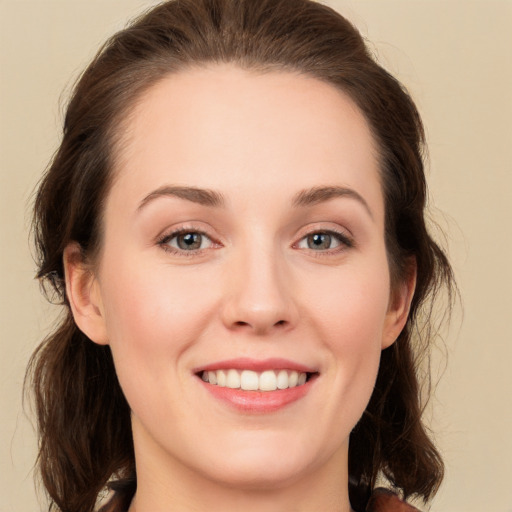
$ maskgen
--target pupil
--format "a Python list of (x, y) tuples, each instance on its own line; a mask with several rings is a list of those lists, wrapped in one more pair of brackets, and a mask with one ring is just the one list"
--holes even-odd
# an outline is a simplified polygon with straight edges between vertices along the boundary
[(308, 236), (309, 248), (316, 249), (328, 249), (331, 244), (331, 236), (327, 234), (323, 233), (319, 233)]
[(197, 233), (187, 233), (178, 237), (178, 246), (182, 249), (188, 250), (193, 249), (198, 249), (201, 244), (201, 235)]

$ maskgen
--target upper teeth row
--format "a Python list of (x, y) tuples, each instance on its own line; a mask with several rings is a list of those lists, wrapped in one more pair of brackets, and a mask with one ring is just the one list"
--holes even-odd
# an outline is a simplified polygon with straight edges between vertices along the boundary
[(307, 377), (306, 373), (288, 370), (268, 370), (260, 373), (249, 370), (243, 370), (229, 369), (227, 370), (203, 371), (201, 377), (203, 381), (223, 387), (246, 390), (273, 391), (277, 389), (285, 389), (302, 385), (306, 382)]

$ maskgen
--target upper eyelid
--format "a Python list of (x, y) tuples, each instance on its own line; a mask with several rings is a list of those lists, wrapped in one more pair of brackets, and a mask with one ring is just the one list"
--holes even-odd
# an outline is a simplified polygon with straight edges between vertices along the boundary
[(186, 228), (182, 229), (183, 228), (177, 228), (179, 229), (168, 230), (170, 231), (165, 231), (157, 238), (161, 238), (165, 239), (166, 238), (170, 239), (175, 237), (181, 234), (194, 233), (200, 234), (205, 236), (209, 238), (211, 238), (211, 237), (206, 231), (199, 229)]
[(332, 236), (339, 239), (342, 243), (344, 241), (348, 241), (352, 242), (352, 238), (348, 235), (344, 233), (338, 231), (332, 230), (314, 230), (304, 235), (299, 238), (299, 241), (301, 241), (309, 236), (317, 234), (324, 234)]
[(193, 225), (197, 221), (191, 221), (189, 222), (178, 224), (177, 228), (173, 226), (163, 229), (156, 237), (157, 241), (167, 238), (171, 238), (180, 234), (187, 233), (198, 233), (203, 235), (213, 240), (219, 239), (212, 233), (212, 229), (206, 228), (202, 226)]
[(354, 236), (351, 230), (347, 228), (336, 223), (328, 222), (316, 222), (307, 225), (300, 229), (296, 235), (297, 239), (301, 239), (311, 234), (318, 233), (330, 233), (347, 238), (353, 240)]

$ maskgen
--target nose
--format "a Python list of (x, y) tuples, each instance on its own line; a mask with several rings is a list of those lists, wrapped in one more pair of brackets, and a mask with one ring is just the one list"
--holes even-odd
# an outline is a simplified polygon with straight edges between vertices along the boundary
[(226, 288), (222, 310), (222, 320), (227, 329), (242, 331), (256, 335), (265, 335), (277, 331), (289, 330), (295, 326), (299, 316), (293, 290), (293, 281), (285, 262), (272, 250), (260, 251), (255, 252), (245, 251), (237, 257), (236, 261), (231, 262), (229, 270), (229, 277), (226, 281)]

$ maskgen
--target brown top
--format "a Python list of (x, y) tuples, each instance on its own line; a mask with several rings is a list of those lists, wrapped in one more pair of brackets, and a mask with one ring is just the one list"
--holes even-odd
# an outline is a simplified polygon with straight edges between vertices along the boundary
[(366, 508), (366, 512), (421, 512), (416, 508), (400, 500), (398, 496), (387, 489), (379, 488), (374, 490)]

